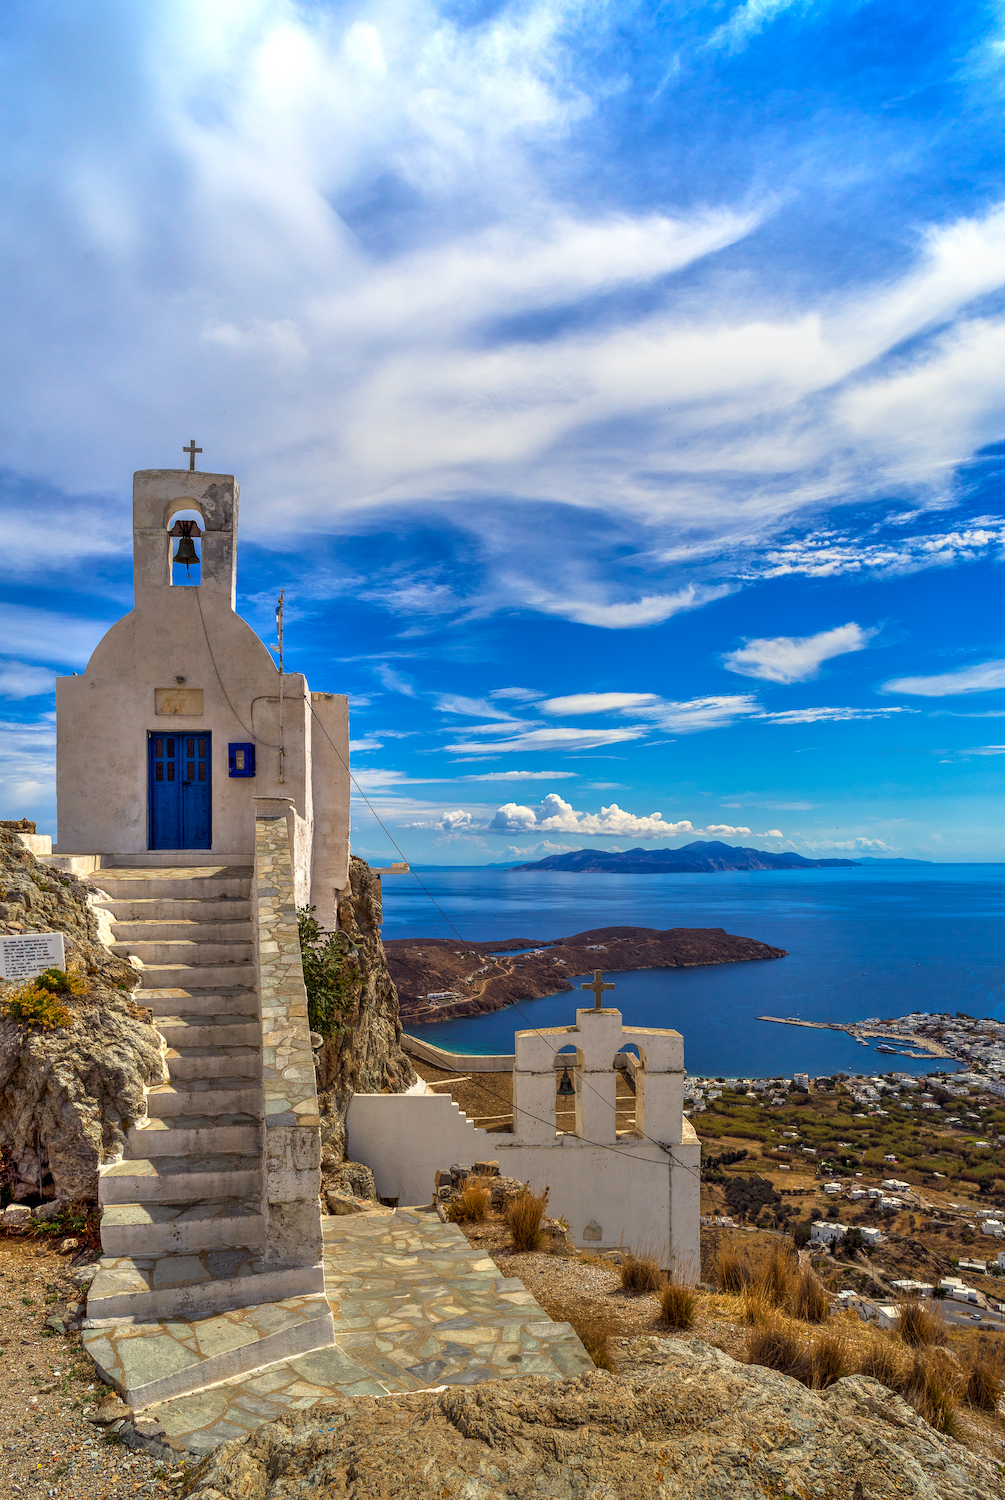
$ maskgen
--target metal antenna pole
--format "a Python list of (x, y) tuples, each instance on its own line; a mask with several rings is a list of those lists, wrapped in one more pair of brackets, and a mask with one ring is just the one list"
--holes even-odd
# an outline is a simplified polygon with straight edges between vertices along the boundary
[(285, 768), (284, 764), (285, 754), (284, 729), (284, 654), (283, 631), (283, 603), (285, 591), (285, 587), (280, 593), (276, 607), (277, 637), (278, 641), (280, 681), (279, 690), (279, 769), (278, 780), (280, 784), (285, 783)]

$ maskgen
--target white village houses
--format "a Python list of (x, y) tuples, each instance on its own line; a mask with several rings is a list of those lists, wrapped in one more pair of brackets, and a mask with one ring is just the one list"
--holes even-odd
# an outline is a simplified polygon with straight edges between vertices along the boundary
[[(57, 684), (58, 841), (49, 859), (88, 880), (105, 940), (141, 970), (136, 999), (150, 1008), (165, 1044), (165, 1081), (147, 1091), (148, 1116), (127, 1128), (125, 1151), (100, 1169), (103, 1260), (88, 1297), (85, 1345), (106, 1377), (139, 1410), (315, 1351), (338, 1350), (335, 1231), (321, 1213), (319, 1108), (296, 921), (296, 907), (313, 904), (324, 925), (334, 925), (337, 898), (349, 879), (349, 765), (347, 697), (311, 691), (302, 673), (280, 673), (264, 644), (235, 612), (238, 487), (233, 476), (189, 470), (138, 471), (133, 500), (135, 607), (100, 641), (84, 671)], [(347, 1120), (348, 1155), (372, 1167), (381, 1196), (404, 1207), (430, 1203), (436, 1169), (495, 1157), (504, 1173), (550, 1189), (549, 1213), (568, 1219), (573, 1243), (585, 1247), (647, 1247), (689, 1281), (699, 1277), (699, 1142), (683, 1111), (683, 1040), (676, 1031), (628, 1027), (598, 993), (595, 1008), (577, 1010), (575, 1026), (517, 1033), (511, 1059), (464, 1059), (467, 1067), (513, 1068), (513, 1132), (478, 1131), (451, 1100), (417, 1088), (405, 1095), (354, 1095)], [(575, 1093), (575, 1132), (556, 1127), (556, 1078), (567, 1068)], [(618, 1134), (616, 1081), (627, 1069), (636, 1097), (635, 1130)], [(330, 1375), (342, 1388), (377, 1393), (396, 1387)], [(558, 1369), (575, 1369), (581, 1351), (556, 1355)], [(526, 1300), (500, 1280), (493, 1295)]]

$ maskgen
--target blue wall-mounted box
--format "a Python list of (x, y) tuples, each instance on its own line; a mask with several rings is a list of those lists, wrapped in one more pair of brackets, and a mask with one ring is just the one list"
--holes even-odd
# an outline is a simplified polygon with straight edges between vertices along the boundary
[(228, 747), (229, 777), (254, 777), (256, 773), (255, 766), (255, 745), (251, 743), (230, 743)]

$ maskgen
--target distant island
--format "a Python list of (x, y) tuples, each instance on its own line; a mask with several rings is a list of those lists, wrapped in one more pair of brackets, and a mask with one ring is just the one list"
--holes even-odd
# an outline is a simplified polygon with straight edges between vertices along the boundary
[[(608, 972), (664, 967), (684, 967), (787, 957), (786, 951), (718, 929), (659, 929), (619, 926), (592, 930), (557, 940), (514, 939), (468, 943), (453, 939), (391, 939), (384, 942), (390, 975), (398, 991), (401, 1019), (405, 1025), (485, 1014), (521, 1001), (552, 995), (574, 988), (568, 978), (598, 968)], [(592, 996), (582, 996), (582, 1005), (592, 1004)]]
[(580, 873), (704, 873), (740, 870), (787, 870), (833, 868), (855, 868), (860, 862), (846, 859), (809, 859), (794, 853), (774, 853), (741, 846), (731, 846), (723, 842), (698, 840), (676, 849), (634, 850), (621, 853), (583, 849), (546, 857), (540, 861), (512, 866), (517, 871), (564, 871)]

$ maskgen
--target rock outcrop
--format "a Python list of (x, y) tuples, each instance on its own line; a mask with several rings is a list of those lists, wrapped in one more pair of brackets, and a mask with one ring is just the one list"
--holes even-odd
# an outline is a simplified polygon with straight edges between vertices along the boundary
[(648, 1338), (615, 1346), (623, 1366), (617, 1376), (599, 1371), (559, 1382), (530, 1377), (403, 1395), (339, 1399), (259, 1427), (250, 1437), (225, 1443), (205, 1459), (182, 1493), (204, 1500), (298, 1500), (453, 1495), (488, 1500), (569, 1500), (778, 1500), (787, 1495), (839, 1500), (996, 1500), (1002, 1492), (998, 1468), (933, 1430), (903, 1401), (871, 1378), (850, 1376), (820, 1393), (767, 1369), (742, 1365), (708, 1344)]
[(342, 1191), (342, 1179), (337, 1169), (345, 1162), (345, 1114), (353, 1093), (402, 1092), (417, 1081), (415, 1073), (400, 1044), (401, 1030), (397, 993), (389, 973), (381, 937), (382, 910), (379, 880), (364, 861), (354, 856), (350, 858), (349, 887), (339, 900), (338, 925), (356, 947), (361, 983), (354, 1010), (346, 1019), (345, 1029), (327, 1041), (318, 1053), (318, 1089), (321, 1118), (322, 1176), (322, 1202), (329, 1187)]
[[(62, 996), (73, 1017), (71, 1025), (43, 1031), (0, 1017), (0, 1138), (16, 1199), (95, 1201), (99, 1165), (120, 1156), (129, 1123), (146, 1116), (145, 1087), (166, 1081), (163, 1040), (152, 1026), (150, 1015), (131, 1000), (138, 973), (101, 944), (97, 919), (87, 900), (93, 889), (69, 874), (48, 868), (26, 850), (10, 829), (0, 828), (0, 936), (38, 930), (64, 933), (67, 968), (77, 969), (87, 986), (84, 994)], [(0, 1002), (13, 986), (0, 982)]]

